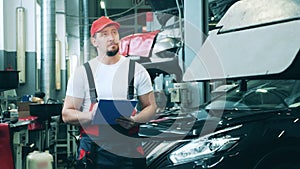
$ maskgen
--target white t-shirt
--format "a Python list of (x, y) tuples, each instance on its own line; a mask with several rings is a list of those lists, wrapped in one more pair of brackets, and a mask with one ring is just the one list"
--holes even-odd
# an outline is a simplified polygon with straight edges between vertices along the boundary
[[(93, 73), (96, 89), (98, 97), (98, 100), (103, 99), (116, 99), (114, 100), (123, 99), (127, 99), (128, 77), (129, 63), (129, 59), (122, 56), (120, 60), (116, 63), (111, 65), (107, 65), (102, 63), (96, 58), (89, 61), (89, 63)], [(82, 111), (88, 111), (91, 103), (90, 99), (90, 95), (86, 72), (83, 65), (76, 69), (74, 73), (70, 78), (68, 82), (67, 88), (66, 95), (78, 98), (83, 98)], [(134, 88), (134, 93), (137, 97), (148, 93), (153, 90), (150, 76), (144, 67), (138, 63), (135, 63)]]

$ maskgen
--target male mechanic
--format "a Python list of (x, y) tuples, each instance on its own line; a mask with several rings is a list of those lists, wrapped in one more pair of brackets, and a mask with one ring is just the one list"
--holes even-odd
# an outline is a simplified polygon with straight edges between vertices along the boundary
[[(144, 152), (139, 144), (135, 140), (127, 142), (121, 137), (113, 137), (119, 133), (110, 126), (105, 127), (92, 125), (91, 123), (98, 107), (98, 103), (92, 103), (87, 73), (84, 66), (79, 66), (74, 72), (69, 79), (62, 114), (63, 121), (70, 124), (81, 126), (81, 136), (79, 150), (79, 160), (89, 156), (92, 162), (94, 168), (100, 169), (111, 168), (115, 169), (120, 168), (124, 169), (129, 168), (145, 168), (145, 160), (141, 160), (138, 155), (134, 157), (132, 154), (136, 153), (142, 156)], [(94, 80), (96, 90), (97, 100), (106, 99), (114, 100), (123, 99), (127, 99), (128, 91), (128, 72), (130, 59), (119, 54), (119, 42), (120, 42), (118, 30), (121, 24), (103, 16), (93, 22), (90, 32), (91, 36), (91, 43), (97, 50), (98, 56), (88, 61)], [(121, 125), (116, 127), (118, 130), (123, 127), (124, 131), (128, 131), (132, 133), (137, 132), (136, 128), (136, 124), (141, 123), (145, 123), (151, 120), (154, 116), (157, 108), (154, 95), (150, 77), (147, 71), (142, 65), (135, 63), (134, 74), (134, 94), (139, 101), (140, 110), (129, 118), (116, 121)]]

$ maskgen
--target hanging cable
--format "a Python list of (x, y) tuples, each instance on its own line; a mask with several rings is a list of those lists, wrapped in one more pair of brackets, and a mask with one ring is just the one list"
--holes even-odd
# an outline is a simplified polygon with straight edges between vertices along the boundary
[(141, 2), (140, 2), (136, 5), (132, 7), (127, 10), (120, 13), (115, 14), (108, 16), (109, 18), (119, 16), (124, 14), (134, 9), (143, 4), (145, 0), (141, 0)]

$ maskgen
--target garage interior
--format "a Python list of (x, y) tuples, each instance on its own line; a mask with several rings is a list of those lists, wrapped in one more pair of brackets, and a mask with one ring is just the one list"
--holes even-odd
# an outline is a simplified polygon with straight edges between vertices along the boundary
[[(76, 161), (79, 135), (79, 127), (62, 122), (61, 112), (64, 102), (68, 80), (77, 67), (97, 56), (96, 51), (90, 42), (90, 29), (93, 21), (102, 16), (106, 16), (120, 23), (121, 54), (143, 65), (150, 75), (157, 106), (157, 118), (140, 126), (140, 137), (149, 138), (143, 145), (149, 169), (190, 167), (199, 168), (217, 168), (224, 158), (208, 160), (204, 158), (192, 160), (191, 165), (184, 166), (186, 162), (177, 162), (176, 151), (188, 141), (203, 136), (207, 136), (226, 122), (217, 110), (209, 113), (217, 114), (217, 123), (198, 123), (203, 118), (201, 108), (226, 93), (236, 89), (244, 93), (250, 89), (250, 80), (258, 80), (260, 85), (267, 84), (264, 80), (275, 80), (299, 79), (299, 39), (299, 33), (300, 0), (141, 0), (2, 0), (0, 4), (0, 161), (5, 163), (3, 169), (73, 169)], [(285, 95), (270, 92), (270, 96), (258, 96), (266, 99), (260, 105), (277, 100), (279, 106), (284, 101), (289, 111), (295, 107), (299, 113), (299, 97), (284, 99)], [(233, 137), (227, 142), (231, 148), (239, 139)], [(214, 128), (200, 131), (194, 128), (206, 125)], [(278, 26), (264, 32), (261, 28), (274, 25)], [(296, 86), (293, 92), (298, 93), (298, 82), (294, 82)], [(171, 153), (166, 158), (161, 151)], [(239, 122), (234, 124), (233, 130), (238, 128)], [(274, 37), (276, 30), (281, 33)], [(293, 122), (299, 126), (298, 120)], [(262, 164), (258, 162), (257, 169)], [(232, 168), (238, 168), (232, 163)], [(269, 90), (275, 87), (270, 85)], [(253, 100), (257, 102), (256, 95)]]

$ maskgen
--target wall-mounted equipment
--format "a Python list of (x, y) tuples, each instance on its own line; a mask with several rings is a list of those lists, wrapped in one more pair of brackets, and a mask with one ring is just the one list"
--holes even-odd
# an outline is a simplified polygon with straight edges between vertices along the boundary
[(16, 12), (16, 30), (17, 54), (17, 70), (20, 71), (19, 76), (19, 83), (25, 83), (26, 81), (26, 63), (25, 50), (26, 46), (25, 41), (26, 41), (25, 32), (25, 8), (21, 7), (17, 7)]

